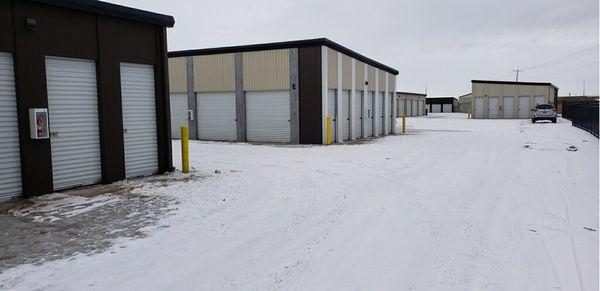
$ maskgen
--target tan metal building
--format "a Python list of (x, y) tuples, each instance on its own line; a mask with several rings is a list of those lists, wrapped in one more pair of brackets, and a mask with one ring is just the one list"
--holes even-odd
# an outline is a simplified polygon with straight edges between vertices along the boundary
[(473, 98), (471, 93), (460, 96), (459, 97), (459, 112), (463, 113), (467, 113), (471, 112), (472, 102), (473, 102)]
[(331, 141), (336, 142), (387, 135), (395, 131), (395, 87), (397, 70), (366, 57), (327, 39), (317, 39), (206, 49), (169, 52), (172, 130), (174, 138), (181, 125), (189, 125), (191, 139), (211, 140), (321, 144), (327, 142), (327, 116), (331, 119)]
[(426, 110), (425, 106), (426, 98), (426, 94), (419, 93), (403, 92), (397, 92), (396, 95), (397, 111), (397, 117), (401, 117), (404, 113), (408, 117), (415, 116), (419, 116), (426, 115)]
[(472, 80), (472, 91), (473, 101), (471, 107), (473, 118), (482, 119), (524, 119), (531, 118), (532, 110), (539, 104), (555, 104), (557, 99), (558, 92), (558, 88), (550, 83), (526, 82), (493, 81), (479, 80)]

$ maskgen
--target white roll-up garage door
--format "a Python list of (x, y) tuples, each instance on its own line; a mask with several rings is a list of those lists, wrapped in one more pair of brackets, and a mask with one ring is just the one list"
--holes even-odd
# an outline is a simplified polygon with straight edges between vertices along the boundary
[(58, 190), (73, 187), (93, 184), (101, 182), (101, 165), (97, 86), (95, 61), (90, 60), (50, 57), (46, 57), (46, 74), (52, 165), (52, 171), (54, 190)]
[(412, 101), (410, 100), (405, 100), (406, 102), (406, 106), (405, 108), (406, 112), (406, 116), (408, 117), (412, 116)]
[(188, 106), (187, 97), (187, 93), (170, 93), (170, 100), (171, 132), (172, 138), (181, 138), (181, 126), (188, 126), (187, 111)]
[(9, 199), (20, 196), (22, 192), (19, 137), (18, 126), (17, 108), (15, 88), (14, 69), (12, 54), (0, 52), (0, 201)]
[(390, 106), (389, 107), (389, 121), (387, 129), (387, 133), (390, 134), (392, 133), (392, 129), (394, 125), (394, 121), (395, 117), (393, 113), (394, 104), (395, 94), (392, 92), (390, 92), (388, 98)]
[(418, 116), (421, 116), (425, 114), (424, 111), (424, 102), (425, 101), (422, 100), (418, 101)]
[(351, 127), (350, 129), (350, 101), (351, 103), (350, 96), (350, 91), (344, 89), (343, 93), (342, 108), (343, 106), (342, 113), (343, 115), (341, 119), (340, 125), (342, 129), (342, 133), (343, 139), (344, 141), (349, 139)]
[(197, 98), (198, 138), (205, 140), (216, 140), (233, 141), (237, 139), (236, 104), (236, 97), (235, 92), (216, 92), (214, 93), (198, 93)]
[(246, 118), (247, 140), (255, 142), (290, 142), (291, 138), (290, 107), (290, 96), (289, 91), (259, 91), (255, 92), (246, 92)]
[(483, 97), (475, 97), (475, 106), (474, 110), (475, 110), (474, 114), (474, 118), (483, 118), (484, 108), (484, 101)]
[(337, 116), (336, 95), (336, 91), (332, 89), (328, 90), (328, 100), (327, 109), (328, 115), (331, 119), (331, 142), (334, 143), (336, 142), (336, 138), (337, 136), (336, 132)]
[(412, 116), (418, 116), (418, 100), (412, 100)]
[(373, 132), (374, 122), (373, 115), (374, 105), (373, 107), (374, 99), (374, 92), (367, 92), (367, 97), (365, 98), (366, 102), (366, 120), (365, 137), (369, 137), (373, 136)]
[(488, 119), (496, 119), (498, 118), (499, 106), (499, 97), (489, 97), (488, 100)]
[(518, 117), (524, 119), (529, 118), (530, 114), (530, 101), (529, 96), (519, 96), (519, 100)]
[(399, 99), (398, 102), (398, 110), (397, 108), (398, 117), (400, 117), (405, 114), (405, 100), (403, 99)]
[(504, 117), (502, 118), (508, 119), (512, 119), (513, 117), (513, 99), (515, 99), (511, 96), (506, 96), (503, 98), (504, 106), (503, 108), (504, 112)]
[(377, 99), (376, 102), (376, 110), (375, 115), (377, 135), (383, 135), (384, 131), (384, 127), (385, 105), (384, 107), (385, 102), (383, 94), (383, 92), (376, 92)]
[(452, 111), (452, 104), (443, 104), (442, 112), (447, 113), (451, 113)]
[(124, 137), (124, 144), (126, 177), (129, 178), (154, 174), (158, 171), (158, 149), (156, 117), (156, 105), (155, 88), (154, 67), (149, 65), (121, 63), (120, 69), (122, 102)]
[(362, 105), (364, 101), (363, 95), (363, 91), (356, 91), (356, 97), (355, 95), (353, 110), (354, 108), (353, 117), (353, 134), (355, 138), (361, 138), (362, 136), (362, 128), (363, 126), (362, 121), (363, 109), (362, 111), (363, 106)]
[(432, 108), (431, 112), (434, 113), (438, 113), (442, 112), (442, 104), (431, 104), (431, 108)]

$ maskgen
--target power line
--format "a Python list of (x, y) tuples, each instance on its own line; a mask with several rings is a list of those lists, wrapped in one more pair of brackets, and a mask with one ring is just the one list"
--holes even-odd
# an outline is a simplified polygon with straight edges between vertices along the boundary
[(600, 45), (593, 45), (595, 46), (588, 47), (569, 54), (564, 56), (549, 60), (535, 65), (527, 66), (522, 69), (529, 70), (538, 69), (549, 66), (553, 66), (562, 63), (578, 59), (584, 57), (594, 55), (599, 53)]

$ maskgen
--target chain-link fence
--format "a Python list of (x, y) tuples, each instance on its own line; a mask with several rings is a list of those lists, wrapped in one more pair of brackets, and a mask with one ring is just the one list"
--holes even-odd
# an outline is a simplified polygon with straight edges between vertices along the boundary
[(583, 129), (591, 133), (598, 138), (599, 134), (599, 101), (593, 101), (591, 102), (563, 102), (563, 118), (565, 118), (572, 121), (573, 126)]

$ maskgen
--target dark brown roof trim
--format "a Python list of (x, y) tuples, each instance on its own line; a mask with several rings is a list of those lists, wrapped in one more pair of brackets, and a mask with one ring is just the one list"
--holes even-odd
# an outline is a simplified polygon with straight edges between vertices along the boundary
[(506, 81), (502, 81), (482, 80), (473, 80), (470, 82), (474, 83), (495, 84), (517, 85), (521, 85), (546, 86), (550, 86), (554, 87), (558, 89), (559, 88), (550, 83), (540, 82), (522, 82)]
[(108, 16), (156, 25), (169, 27), (173, 27), (175, 22), (172, 16), (165, 15), (114, 4), (95, 0), (32, 0), (33, 2), (60, 7), (77, 10)]
[(320, 46), (325, 46), (354, 58), (375, 67), (395, 75), (399, 73), (397, 70), (371, 59), (364, 56), (326, 38), (319, 38), (313, 39), (292, 41), (267, 43), (247, 45), (200, 49), (176, 51), (169, 52), (168, 57), (175, 57), (203, 55), (243, 52), (294, 48)]

